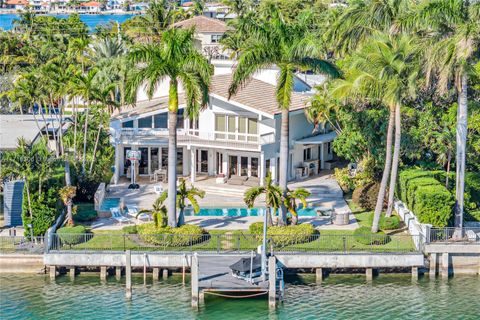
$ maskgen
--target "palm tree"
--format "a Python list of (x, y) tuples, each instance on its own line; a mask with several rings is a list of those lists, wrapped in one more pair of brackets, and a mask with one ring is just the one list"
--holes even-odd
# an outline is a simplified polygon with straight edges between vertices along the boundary
[(302, 188), (298, 188), (294, 190), (287, 190), (286, 194), (284, 197), (284, 204), (288, 210), (292, 215), (292, 225), (296, 225), (298, 222), (297, 204), (296, 201), (299, 200), (302, 204), (304, 209), (305, 207), (306, 209), (307, 205), (306, 199), (311, 193), (307, 190)]
[[(326, 60), (320, 58), (321, 52), (316, 43), (316, 38), (308, 32), (309, 20), (303, 15), (292, 23), (285, 21), (280, 10), (274, 6), (268, 6), (264, 13), (266, 21), (263, 25), (259, 25), (257, 29), (252, 31), (251, 35), (243, 45), (229, 90), (230, 97), (234, 95), (255, 73), (264, 68), (275, 65), (280, 68), (276, 88), (276, 98), (278, 106), (281, 110), (280, 170), (279, 185), (283, 190), (287, 190), (289, 147), (289, 109), (291, 101), (291, 96), (294, 89), (295, 72), (301, 69), (314, 71), (332, 77), (339, 77), (339, 72), (335, 66)], [(279, 220), (281, 225), (286, 224), (286, 208), (282, 208)]]
[(192, 184), (191, 188), (186, 188), (186, 180), (183, 178), (178, 188), (177, 195), (177, 206), (179, 210), (178, 226), (182, 226), (185, 222), (184, 215), (184, 208), (185, 210), (187, 200), (189, 201), (195, 214), (199, 214), (200, 208), (196, 196), (203, 199), (205, 195), (205, 192), (196, 188)]
[(69, 185), (62, 187), (59, 191), (59, 195), (62, 201), (67, 208), (67, 225), (73, 226), (72, 225), (74, 224), (73, 219), (72, 209), (73, 199), (75, 197), (76, 193), (76, 187), (74, 186), (67, 186)]
[[(388, 181), (390, 177), (389, 201), (387, 211), (387, 216), (391, 215), (393, 207), (393, 199), (396, 182), (400, 154), (401, 130), (401, 109), (403, 98), (414, 98), (416, 94), (416, 80), (419, 74), (418, 51), (417, 39), (405, 35), (397, 36), (379, 33), (371, 37), (369, 42), (353, 55), (348, 64), (349, 70), (346, 79), (338, 81), (333, 94), (345, 98), (356, 98), (372, 103), (379, 103), (389, 108), (390, 113), (387, 132), (385, 167), (377, 200), (372, 228), (373, 233), (378, 231), (378, 225), (383, 206)], [(393, 127), (395, 127), (395, 141), (393, 159), (391, 152), (392, 147)]]
[[(190, 189), (186, 185), (186, 180), (182, 179), (179, 185), (176, 196), (177, 202), (176, 200), (176, 205), (179, 210), (179, 214), (178, 221), (176, 226), (181, 226), (185, 224), (184, 219), (184, 211), (187, 205), (187, 200), (189, 201), (195, 214), (197, 214), (200, 210), (197, 198), (198, 197), (203, 199), (205, 195), (205, 192), (194, 187), (193, 184)], [(167, 199), (168, 195), (168, 191), (164, 191), (157, 200), (159, 200), (161, 205)]]
[(149, 6), (145, 14), (136, 18), (132, 23), (133, 28), (127, 32), (142, 42), (159, 42), (163, 33), (170, 25), (174, 23), (178, 15), (175, 4), (168, 0), (154, 0), (149, 3)]
[(468, 101), (467, 95), (469, 74), (478, 60), (480, 49), (480, 2), (476, 1), (452, 0), (426, 0), (419, 6), (417, 18), (424, 32), (430, 41), (431, 49), (426, 56), (427, 79), (434, 75), (437, 81), (436, 85), (441, 93), (445, 93), (448, 89), (451, 82), (453, 82), (458, 96), (457, 127), (456, 132), (456, 194), (455, 227), (463, 228), (464, 194), (467, 133)]
[(95, 77), (98, 71), (99, 70), (95, 68), (93, 68), (88, 71), (86, 75), (80, 74), (74, 75), (70, 89), (72, 96), (81, 96), (85, 102), (84, 106), (86, 110), (84, 112), (85, 116), (84, 129), (83, 154), (82, 155), (82, 173), (86, 173), (86, 156), (87, 142), (88, 124), (90, 104), (91, 100), (96, 96), (98, 96), (98, 90), (95, 85)]
[(156, 199), (152, 206), (152, 209), (148, 210), (140, 210), (137, 215), (136, 218), (137, 218), (142, 214), (147, 213), (152, 215), (152, 218), (156, 227), (165, 227), (167, 224), (167, 210), (164, 204), (163, 204), (167, 198), (167, 194), (168, 193), (164, 192)]
[(265, 195), (265, 200), (266, 210), (265, 215), (267, 215), (267, 226), (273, 226), (272, 214), (277, 212), (283, 202), (283, 193), (280, 187), (274, 184), (270, 173), (268, 173), (266, 177), (264, 186), (260, 186), (252, 187), (245, 191), (244, 197), (244, 201), (248, 208), (253, 208), (255, 203), (259, 196)]
[(194, 48), (194, 31), (173, 28), (166, 31), (162, 34), (162, 43), (156, 44), (136, 45), (129, 54), (129, 60), (137, 66), (128, 84), (130, 98), (136, 97), (137, 89), (144, 84), (150, 100), (161, 81), (169, 81), (168, 121), (169, 135), (168, 158), (168, 207), (169, 225), (174, 228), (177, 224), (176, 213), (176, 184), (177, 144), (177, 115), (179, 108), (178, 90), (180, 82), (185, 90), (186, 114), (192, 119), (196, 118), (201, 108), (205, 107), (208, 102), (208, 94), (211, 75), (213, 71), (211, 66), (206, 59)]

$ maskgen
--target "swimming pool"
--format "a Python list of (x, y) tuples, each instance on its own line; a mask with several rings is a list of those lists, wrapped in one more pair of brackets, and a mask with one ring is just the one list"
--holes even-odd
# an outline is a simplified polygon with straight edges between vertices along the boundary
[(112, 208), (119, 207), (120, 205), (121, 198), (104, 198), (104, 199), (100, 206), (100, 211), (107, 211), (109, 212), (111, 207)]
[[(243, 217), (254, 216), (252, 217), (260, 216), (264, 216), (266, 209), (264, 208), (254, 208), (250, 209), (246, 208), (201, 208), (199, 214), (194, 214), (191, 208), (185, 211), (185, 216), (204, 216), (227, 217)], [(312, 208), (302, 208), (297, 211), (299, 216), (308, 217), (312, 217), (317, 216), (317, 210), (320, 208), (314, 207)]]

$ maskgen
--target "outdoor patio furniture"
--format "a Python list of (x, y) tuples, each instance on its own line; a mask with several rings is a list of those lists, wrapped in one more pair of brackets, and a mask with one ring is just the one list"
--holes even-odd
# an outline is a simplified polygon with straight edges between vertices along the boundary
[(153, 186), (154, 190), (155, 193), (159, 195), (162, 193), (163, 193), (164, 189), (163, 191), (163, 186), (161, 184), (157, 184)]
[(227, 179), (227, 184), (234, 185), (243, 185), (244, 183), (247, 179), (247, 177), (245, 176), (232, 175), (228, 181)]
[(116, 208), (110, 208), (110, 211), (112, 215), (112, 218), (118, 222), (119, 224), (126, 223), (131, 223), (132, 221), (128, 218), (122, 215), (119, 208), (118, 207)]
[(243, 185), (251, 187), (259, 186), (260, 184), (260, 179), (257, 177), (250, 176), (243, 184)]
[(139, 212), (137, 207), (132, 205), (127, 205), (128, 211), (127, 211), (129, 216), (132, 218), (142, 221), (142, 220), (146, 221), (150, 221), (151, 219), (150, 215), (146, 213), (137, 214)]

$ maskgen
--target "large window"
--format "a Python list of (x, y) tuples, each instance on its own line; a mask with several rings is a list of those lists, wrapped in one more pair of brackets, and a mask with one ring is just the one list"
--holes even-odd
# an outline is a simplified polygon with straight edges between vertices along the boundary
[(211, 35), (211, 43), (219, 43), (221, 38), (222, 38), (222, 35), (220, 34), (213, 34), (215, 35)]
[(149, 117), (139, 118), (138, 121), (138, 127), (141, 128), (152, 128), (152, 116), (147, 116)]
[[(217, 131), (216, 138), (223, 139), (246, 141), (254, 142), (259, 140), (255, 135), (258, 135), (258, 123), (256, 118), (249, 118), (241, 116), (225, 115), (221, 115), (217, 114), (215, 117), (215, 131)], [(219, 132), (224, 132), (229, 134), (223, 134)], [(246, 138), (248, 133), (248, 139)]]
[(304, 154), (303, 158), (305, 162), (306, 161), (311, 160), (312, 158), (312, 148), (307, 148), (303, 150)]
[(252, 157), (251, 160), (251, 176), (258, 177), (258, 175), (259, 163), (258, 158)]
[(177, 163), (176, 168), (177, 174), (182, 175), (183, 175), (183, 150), (184, 149), (180, 148), (178, 149), (177, 150)]
[[(248, 131), (249, 135), (254, 135), (258, 134), (258, 130), (257, 119), (252, 118), (248, 118)], [(257, 137), (253, 136), (249, 136), (248, 139), (248, 141), (257, 141)]]
[(183, 129), (184, 127), (184, 109), (179, 109), (177, 113), (177, 128), (179, 129)]
[(168, 113), (164, 112), (166, 113), (162, 113), (154, 115), (154, 128), (164, 128), (164, 129), (168, 128)]
[[(225, 132), (226, 130), (226, 116), (224, 115), (216, 115), (215, 118), (215, 131), (220, 132)], [(225, 135), (223, 134), (218, 134), (218, 132), (215, 136), (220, 139), (225, 139)]]
[(133, 120), (129, 120), (131, 121), (122, 122), (122, 128), (133, 128)]

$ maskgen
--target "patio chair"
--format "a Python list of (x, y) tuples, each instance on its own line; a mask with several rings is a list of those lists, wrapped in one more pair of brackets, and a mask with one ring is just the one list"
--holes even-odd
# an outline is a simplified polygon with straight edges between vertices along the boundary
[(142, 213), (138, 215), (138, 208), (135, 206), (127, 205), (128, 211), (127, 211), (129, 216), (134, 219), (136, 219), (140, 221), (144, 220), (148, 221), (152, 220), (150, 218), (150, 215), (146, 213)]
[(125, 223), (123, 222), (129, 223), (133, 222), (128, 218), (122, 215), (119, 208), (118, 207), (116, 208), (110, 208), (110, 211), (113, 219), (117, 221), (120, 224)]

